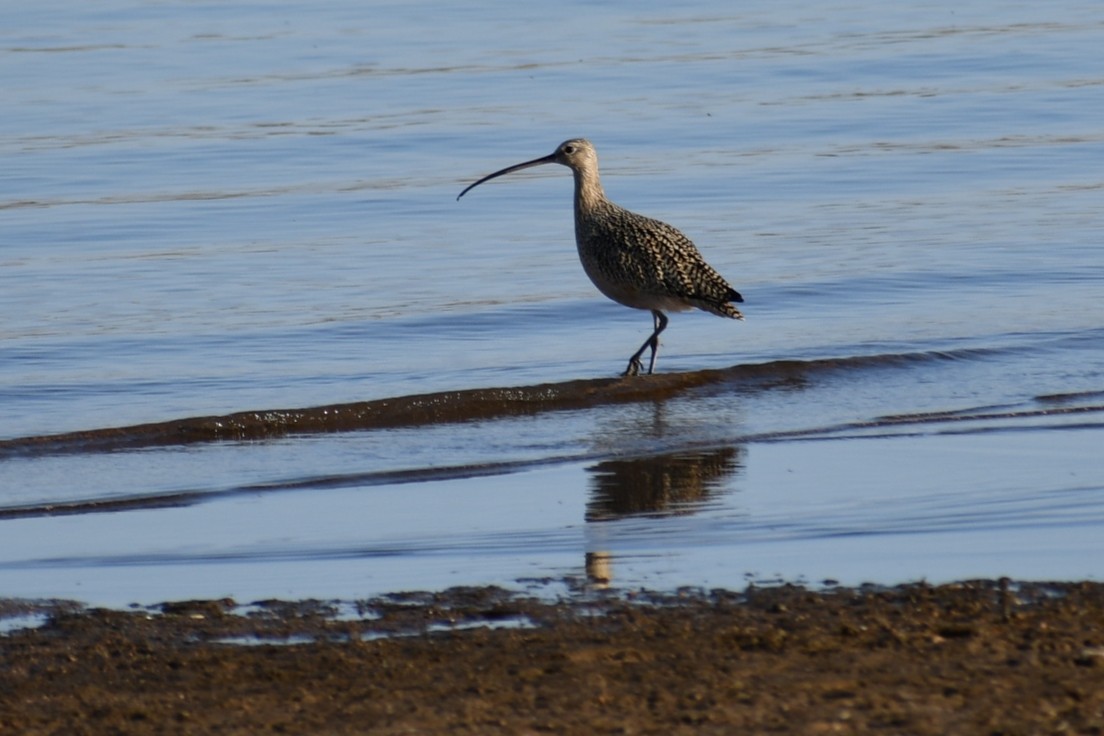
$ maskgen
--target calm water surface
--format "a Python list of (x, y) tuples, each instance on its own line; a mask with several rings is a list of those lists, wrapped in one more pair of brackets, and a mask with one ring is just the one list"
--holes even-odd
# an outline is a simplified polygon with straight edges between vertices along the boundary
[(725, 369), (729, 378), (647, 400), (459, 422), (100, 452), (0, 451), (0, 596), (64, 597), (111, 605), (205, 596), (357, 598), (391, 590), (571, 577), (627, 587), (731, 586), (766, 580), (876, 582), (997, 576), (1099, 579), (1104, 572), (1104, 107), (1104, 23), (1094, 2), (1006, 3), (982, 1), (898, 7), (877, 3), (587, 4), (534, 8), (514, 4), (352, 3), (41, 4), (0, 9), (0, 311), (0, 441), (201, 416), (337, 404), (440, 391), (614, 377), (649, 331), (650, 317), (604, 300), (587, 281), (574, 254), (569, 172), (548, 166), (494, 181), (455, 201), (462, 186), (491, 171), (550, 152), (563, 138), (584, 135), (597, 145), (610, 198), (681, 228), (746, 297), (746, 324), (695, 313), (673, 315), (659, 358), (665, 375)]

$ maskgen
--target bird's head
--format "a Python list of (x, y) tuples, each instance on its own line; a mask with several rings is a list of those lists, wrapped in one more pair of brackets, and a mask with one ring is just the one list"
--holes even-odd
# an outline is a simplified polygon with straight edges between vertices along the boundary
[(465, 188), (457, 197), (458, 200), (473, 188), (491, 179), (516, 171), (545, 164), (556, 163), (569, 167), (574, 171), (597, 171), (597, 156), (595, 148), (587, 139), (579, 138), (566, 140), (559, 145), (553, 153), (536, 159), (511, 166), (497, 171), (482, 178)]

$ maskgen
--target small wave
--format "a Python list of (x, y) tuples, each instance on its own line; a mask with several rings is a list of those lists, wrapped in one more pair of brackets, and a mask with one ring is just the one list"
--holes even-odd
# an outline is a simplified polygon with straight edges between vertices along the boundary
[(1023, 429), (1023, 421), (1037, 419), (1062, 419), (1061, 423), (1053, 425), (1068, 429), (1104, 429), (1104, 421), (1088, 420), (1077, 423), (1070, 421), (1069, 417), (1075, 415), (1104, 413), (1104, 404), (1074, 404), (1054, 407), (978, 407), (955, 410), (881, 416), (868, 421), (849, 422), (836, 425), (750, 435), (740, 439), (746, 442), (760, 442), (829, 439), (841, 439), (847, 437), (885, 437), (932, 432), (934, 427), (942, 434), (966, 434)]
[(486, 420), (638, 402), (663, 401), (701, 389), (722, 387), (737, 392), (807, 384), (830, 373), (892, 368), (938, 361), (982, 359), (992, 350), (965, 349), (957, 351), (937, 351), (828, 358), (803, 361), (788, 360), (697, 371), (628, 378), (590, 379), (516, 387), (455, 390), (306, 408), (247, 411), (219, 416), (193, 417), (154, 423), (0, 440), (0, 458), (37, 455), (97, 452), (220, 441), (249, 441), (295, 435), (405, 427)]

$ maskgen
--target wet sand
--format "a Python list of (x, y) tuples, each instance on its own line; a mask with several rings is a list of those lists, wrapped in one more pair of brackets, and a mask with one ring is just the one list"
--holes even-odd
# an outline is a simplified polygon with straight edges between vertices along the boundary
[(490, 587), (395, 595), (349, 605), (271, 601), (240, 607), (230, 600), (170, 603), (155, 611), (86, 610), (67, 604), (5, 602), (0, 611), (49, 614), (45, 625), (0, 636), (0, 732), (25, 734), (256, 733), (408, 734), (425, 733), (575, 734), (786, 733), (1030, 734), (1104, 732), (1104, 586), (1096, 583), (1042, 584), (978, 581), (953, 585), (811, 591), (789, 587), (658, 595), (585, 595), (549, 604)]
[(256, 440), (298, 434), (363, 430), (494, 419), (633, 402), (663, 400), (704, 386), (729, 385), (736, 389), (800, 383), (811, 374), (847, 365), (906, 359), (894, 356), (806, 362), (780, 361), (757, 365), (739, 365), (724, 369), (663, 374), (628, 378), (598, 378), (525, 386), (456, 390), (305, 408), (248, 411), (219, 416), (193, 417), (149, 424), (103, 428), (59, 434), (0, 439), (0, 457), (82, 452), (99, 452), (225, 440)]
[[(770, 387), (803, 385), (819, 375), (840, 370), (946, 360), (947, 354), (917, 353), (901, 355), (880, 355), (806, 361), (787, 360), (756, 364), (740, 364), (726, 368), (622, 378), (597, 378), (523, 386), (481, 388), (399, 396), (366, 401), (303, 408), (253, 410), (218, 416), (191, 417), (163, 422), (44, 435), (0, 439), (0, 458), (51, 454), (101, 452), (229, 440), (238, 441), (327, 432), (339, 432), (469, 422), (639, 402), (657, 402), (703, 389), (716, 391), (719, 386), (735, 392), (763, 390)], [(1100, 406), (1079, 407), (1077, 411), (1097, 411)], [(886, 417), (883, 422), (888, 426), (898, 418)], [(1095, 399), (1100, 395), (1094, 391), (1083, 398)]]

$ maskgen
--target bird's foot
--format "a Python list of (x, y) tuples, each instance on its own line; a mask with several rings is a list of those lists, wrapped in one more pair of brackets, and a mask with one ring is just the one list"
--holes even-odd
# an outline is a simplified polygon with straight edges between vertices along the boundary
[(640, 374), (643, 368), (640, 358), (635, 356), (629, 360), (628, 366), (622, 376), (636, 376)]

